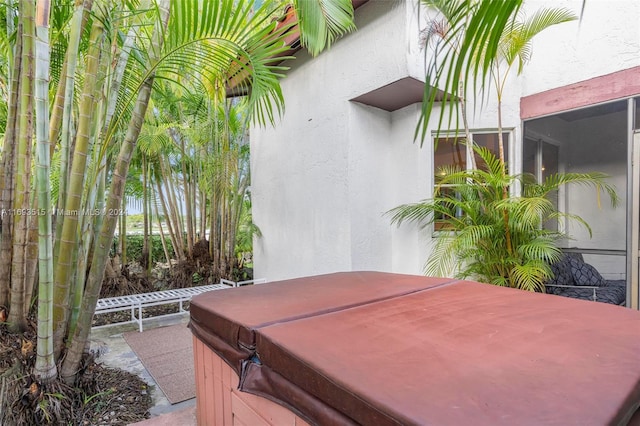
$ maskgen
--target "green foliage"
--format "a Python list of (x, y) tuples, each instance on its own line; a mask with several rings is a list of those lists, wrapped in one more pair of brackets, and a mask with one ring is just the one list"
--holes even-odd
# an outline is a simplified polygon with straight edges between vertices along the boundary
[(197, 272), (196, 271), (193, 275), (192, 279), (194, 284), (197, 284), (202, 282), (205, 278)]
[(569, 10), (562, 8), (544, 8), (539, 10), (530, 17), (521, 14), (506, 27), (502, 35), (499, 46), (499, 55), (498, 59), (505, 62), (510, 69), (517, 62), (517, 74), (521, 73), (525, 64), (531, 59), (532, 38), (541, 32), (554, 25), (572, 21), (578, 18)]
[(234, 253), (239, 259), (243, 253), (252, 252), (253, 250), (253, 240), (254, 236), (259, 237), (263, 236), (258, 226), (253, 223), (252, 219), (251, 202), (249, 198), (244, 201), (244, 207), (241, 214), (238, 226), (238, 232), (236, 237)]
[[(531, 56), (532, 38), (551, 26), (578, 19), (571, 11), (563, 8), (543, 8), (528, 18), (521, 10), (522, 0), (421, 0), (425, 5), (438, 11), (442, 17), (430, 21), (424, 33), (425, 42), (432, 44), (433, 53), (429, 52), (426, 81), (430, 81), (431, 85), (425, 85), (424, 100), (422, 104), (422, 113), (415, 135), (422, 142), (426, 137), (433, 108), (441, 105), (438, 129), (442, 129), (446, 114), (449, 124), (458, 118), (461, 99), (467, 99), (471, 90), (476, 100), (484, 94), (489, 82), (493, 79), (499, 100), (501, 99), (505, 81), (510, 69), (517, 64), (517, 73), (520, 74)], [(506, 64), (506, 69), (499, 69)], [(443, 92), (450, 95), (443, 97)]]
[(298, 13), (302, 44), (307, 48), (312, 55), (316, 56), (323, 50), (329, 47), (333, 41), (341, 36), (345, 33), (355, 29), (353, 22), (353, 6), (351, 0), (326, 1), (328, 0), (294, 0), (294, 4)]
[[(550, 220), (560, 221), (564, 219), (576, 221), (590, 230), (588, 224), (578, 216), (558, 211), (546, 196), (564, 185), (572, 184), (585, 185), (595, 188), (599, 196), (602, 191), (606, 192), (614, 207), (619, 200), (614, 188), (605, 182), (606, 175), (599, 173), (572, 173), (552, 175), (539, 185), (532, 176), (527, 174), (515, 176), (504, 175), (501, 161), (486, 148), (474, 146), (474, 150), (484, 162), (482, 169), (464, 170), (447, 169), (435, 188), (433, 198), (414, 204), (402, 205), (389, 211), (392, 216), (392, 222), (399, 225), (405, 221), (419, 224), (423, 227), (437, 222), (441, 230), (434, 249), (425, 266), (425, 273), (444, 276), (454, 273), (460, 278), (470, 278), (497, 285), (532, 291), (542, 291), (551, 273), (548, 264), (558, 259), (560, 253), (555, 243), (560, 239), (569, 237), (565, 232), (544, 229), (543, 224)], [(504, 193), (517, 184), (523, 185), (522, 195), (518, 197), (505, 197)]]
[[(144, 235), (126, 235), (127, 258), (130, 259), (139, 261), (142, 257), (142, 252)], [(153, 235), (148, 238), (150, 238), (151, 260), (153, 264), (157, 262), (166, 262), (160, 235)], [(165, 241), (170, 255), (172, 258), (175, 256), (171, 242), (170, 237), (165, 237)], [(115, 237), (113, 247), (117, 247), (118, 241), (118, 237)], [(111, 257), (115, 254), (112, 247)]]
[(127, 227), (134, 228), (138, 228), (141, 230), (143, 226), (144, 218), (143, 214), (139, 213), (140, 214), (128, 214), (126, 220)]
[[(445, 116), (448, 111), (448, 122), (458, 118), (459, 100), (468, 98), (467, 91), (473, 89), (474, 94), (483, 94), (490, 81), (490, 69), (497, 55), (504, 30), (522, 5), (523, 0), (421, 0), (425, 5), (436, 8), (445, 14), (447, 22), (447, 30), (444, 36), (445, 45), (457, 47), (453, 49), (446, 49), (433, 55), (427, 66), (426, 80), (432, 84), (425, 84), (424, 97), (421, 116), (414, 137), (423, 142), (427, 135), (431, 116), (436, 106), (440, 106), (439, 129), (445, 121)], [(442, 92), (449, 95), (443, 97)]]

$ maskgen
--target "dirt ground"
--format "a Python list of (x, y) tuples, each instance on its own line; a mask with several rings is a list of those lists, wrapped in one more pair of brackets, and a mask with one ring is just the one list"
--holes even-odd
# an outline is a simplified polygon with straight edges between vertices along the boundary
[(6, 324), (0, 324), (0, 405), (0, 424), (7, 425), (126, 425), (148, 418), (152, 402), (147, 385), (139, 376), (121, 370), (104, 367), (94, 359), (93, 354), (87, 354), (83, 364), (83, 371), (78, 382), (73, 386), (69, 386), (60, 381), (44, 385), (37, 384), (30, 374), (35, 362), (35, 346), (36, 342), (35, 323), (31, 322), (29, 329), (22, 336), (8, 332)]
[[(0, 321), (0, 426), (25, 425), (126, 425), (149, 418), (152, 401), (147, 384), (135, 374), (101, 365), (95, 354), (86, 354), (83, 365), (83, 369), (75, 386), (69, 386), (60, 381), (44, 385), (37, 384), (31, 374), (35, 363), (36, 325), (32, 319), (26, 332), (22, 335), (9, 333), (7, 325)], [(172, 266), (169, 278), (165, 271), (155, 271), (149, 278), (141, 274), (143, 270), (139, 265), (119, 267), (120, 273), (115, 273), (115, 267), (106, 273), (100, 297), (108, 297), (202, 284), (206, 281), (216, 282), (220, 279), (217, 271), (208, 270), (207, 263), (196, 259)], [(92, 325), (97, 326), (129, 319), (129, 312), (115, 312), (96, 316)], [(149, 308), (144, 311), (144, 318), (178, 311), (176, 306), (167, 305)]]

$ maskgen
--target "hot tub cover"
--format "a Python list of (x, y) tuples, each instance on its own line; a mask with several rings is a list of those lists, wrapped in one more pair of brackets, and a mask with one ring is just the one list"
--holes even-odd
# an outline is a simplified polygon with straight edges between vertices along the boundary
[(191, 329), (203, 342), (220, 355), (236, 372), (240, 374), (241, 362), (255, 354), (255, 336), (256, 330), (275, 324), (344, 309), (406, 294), (453, 281), (449, 278), (431, 278), (416, 276), (365, 271), (361, 272), (338, 273), (307, 277), (264, 284), (201, 294), (193, 298), (190, 305)]
[[(241, 388), (280, 402), (315, 424), (414, 425), (434, 424), (439, 425), (539, 425), (543, 424), (574, 425), (626, 424), (637, 409), (640, 399), (640, 313), (621, 307), (497, 287), (468, 281), (434, 280), (431, 286), (429, 278), (403, 276), (423, 283), (422, 288), (358, 303), (336, 304), (330, 308), (265, 322), (253, 331), (251, 355), (241, 372)], [(379, 283), (377, 273), (346, 273), (341, 279), (368, 277)], [(253, 292), (244, 290), (248, 301), (242, 304), (248, 312), (254, 307)], [(400, 277), (384, 274), (387, 281)], [(278, 312), (276, 296), (271, 301)]]

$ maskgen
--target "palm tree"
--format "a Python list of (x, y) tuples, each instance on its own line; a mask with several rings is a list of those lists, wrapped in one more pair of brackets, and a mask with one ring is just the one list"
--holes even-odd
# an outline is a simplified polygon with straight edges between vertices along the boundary
[[(288, 48), (283, 42), (285, 28), (277, 29), (272, 17), (276, 11), (270, 1), (255, 11), (251, 0), (221, 0), (206, 2), (187, 0), (172, 2), (170, 11), (168, 0), (133, 2), (77, 0), (74, 9), (39, 1), (38, 35), (45, 41), (46, 15), (56, 13), (51, 30), (53, 43), (43, 48), (53, 55), (49, 68), (55, 94), (50, 112), (46, 112), (44, 95), (39, 91), (37, 120), (32, 117), (34, 82), (32, 78), (35, 26), (32, 4), (23, 0), (15, 13), (11, 1), (2, 7), (19, 24), (13, 29), (13, 19), (8, 19), (10, 62), (9, 97), (2, 164), (5, 169), (0, 203), (8, 211), (34, 211), (29, 191), (33, 187), (31, 142), (34, 136), (33, 122), (38, 130), (38, 175), (44, 175), (48, 161), (42, 150), (48, 142), (50, 150), (59, 145), (60, 167), (55, 180), (61, 182), (57, 202), (67, 210), (54, 218), (57, 231), (55, 243), (46, 227), (53, 220), (44, 216), (40, 224), (40, 274), (42, 297), (40, 338), (47, 343), (52, 336), (55, 362), (62, 366), (59, 375), (69, 382), (74, 380), (85, 348), (123, 198), (124, 185), (133, 153), (148, 109), (149, 100), (158, 80), (177, 84), (189, 91), (208, 93), (210, 88), (218, 88), (212, 99), (224, 99), (223, 89), (235, 70), (241, 70), (246, 79), (239, 84), (251, 88), (247, 100), (251, 119), (262, 125), (269, 124), (284, 107), (278, 79), (282, 71), (279, 57)], [(31, 271), (35, 271), (34, 243), (38, 235), (30, 229), (37, 222), (23, 215), (2, 222), (1, 267), (3, 271), (0, 283), (0, 302), (8, 303), (12, 327), (22, 329), (26, 320)], [(353, 12), (350, 0), (304, 0), (297, 3), (303, 34), (318, 28), (317, 34), (302, 39), (315, 54), (325, 48), (340, 34), (353, 26)], [(49, 345), (45, 343), (37, 374), (44, 382), (52, 377)], [(40, 176), (37, 181), (39, 209), (52, 194)], [(51, 288), (49, 279), (53, 281), (53, 310), (47, 310)], [(53, 262), (49, 261), (49, 244), (53, 244)], [(104, 210), (105, 215), (81, 214)], [(48, 141), (42, 131), (48, 127)], [(48, 83), (41, 79), (38, 88)]]
[(30, 210), (32, 145), (33, 137), (33, 70), (34, 64), (33, 59), (35, 32), (34, 4), (27, 2), (20, 2), (20, 22), (22, 29), (21, 69), (19, 75), (14, 77), (19, 78), (18, 118), (15, 124), (15, 139), (13, 143), (16, 156), (14, 187), (13, 212), (17, 213), (14, 219), (12, 234), (13, 238), (11, 261), (11, 295), (8, 322), (15, 331), (25, 328), (27, 310), (25, 308), (25, 302), (28, 286), (28, 276), (27, 272), (31, 266), (28, 255), (29, 233), (29, 217), (26, 213)]
[[(503, 138), (502, 105), (505, 84), (509, 73), (517, 62), (517, 75), (521, 73), (526, 63), (531, 59), (531, 44), (533, 37), (551, 26), (577, 19), (576, 15), (565, 9), (551, 9), (545, 8), (537, 11), (532, 17), (528, 18), (521, 13), (514, 15), (504, 30), (500, 38), (496, 57), (491, 60), (491, 76), (494, 84), (497, 100), (498, 142), (499, 158), (502, 165), (502, 173), (506, 175), (507, 171)], [(512, 239), (508, 233), (510, 228), (505, 225), (507, 250), (510, 254), (514, 250), (511, 245)], [(503, 187), (503, 199), (508, 198), (509, 187)], [(505, 210), (503, 219), (505, 224), (509, 221), (508, 212)]]
[[(236, 99), (229, 99), (223, 102), (213, 100), (205, 94), (186, 93), (182, 94), (163, 84), (161, 89), (154, 94), (154, 114), (148, 115), (139, 138), (139, 149), (154, 167), (158, 200), (167, 220), (169, 234), (178, 251), (191, 256), (197, 228), (201, 240), (208, 232), (209, 250), (215, 268), (221, 275), (228, 276), (237, 262), (234, 252), (240, 221), (248, 193), (249, 177), (249, 154), (247, 136), (249, 117), (246, 101)], [(187, 243), (184, 247), (174, 230), (186, 225)], [(185, 206), (193, 205), (197, 208), (186, 209), (183, 217), (180, 203), (172, 201), (179, 198), (177, 194), (183, 195)]]
[[(436, 104), (440, 106), (439, 127), (444, 123), (445, 116), (450, 120), (457, 116), (460, 99), (468, 99), (469, 90), (481, 95), (491, 83), (490, 71), (495, 60), (499, 57), (500, 45), (504, 40), (505, 31), (521, 8), (524, 0), (420, 0), (423, 4), (441, 11), (446, 19), (446, 31), (444, 41), (447, 46), (457, 46), (436, 57), (432, 57), (428, 64), (424, 97), (420, 119), (415, 132), (415, 138), (422, 142), (428, 136), (429, 122)], [(448, 94), (440, 101), (440, 91)], [(588, 1), (583, 0), (582, 12)]]
[[(431, 0), (421, 0), (425, 5), (441, 9), (446, 19), (447, 29), (444, 39), (445, 45), (457, 47), (446, 50), (436, 57), (432, 57), (427, 66), (426, 82), (421, 114), (414, 136), (422, 142), (428, 135), (430, 117), (437, 102), (440, 107), (439, 127), (445, 122), (445, 116), (448, 112), (448, 123), (457, 114), (459, 106), (458, 99), (469, 99), (468, 94), (470, 90), (477, 94), (482, 94), (489, 83), (489, 71), (498, 54), (500, 41), (506, 27), (520, 8), (524, 0), (456, 0), (451, 2)], [(440, 94), (441, 90), (446, 94), (441, 100)]]
[(499, 154), (499, 158), (505, 163), (502, 125), (502, 103), (507, 76), (517, 63), (517, 74), (520, 75), (524, 67), (531, 57), (532, 39), (541, 32), (555, 25), (578, 19), (571, 11), (560, 8), (544, 8), (539, 10), (529, 18), (522, 13), (517, 14), (514, 18), (505, 28), (500, 38), (496, 58), (492, 62), (490, 71), (497, 97)]
[(57, 374), (53, 348), (53, 325), (51, 312), (53, 307), (53, 246), (51, 204), (50, 168), (49, 123), (48, 78), (50, 56), (49, 49), (49, 18), (48, 13), (50, 5), (49, 0), (42, 0), (37, 2), (36, 17), (36, 50), (35, 77), (36, 135), (37, 141), (36, 170), (36, 178), (39, 238), (38, 320), (38, 332), (37, 355), (35, 367), (35, 375), (45, 380), (52, 380)]
[[(508, 207), (515, 199), (509, 199), (509, 190), (524, 180), (507, 176), (502, 127), (502, 103), (506, 77), (517, 62), (519, 74), (530, 57), (532, 38), (550, 26), (577, 19), (572, 13), (563, 9), (542, 9), (527, 20), (518, 15), (518, 6), (510, 9), (507, 22), (499, 34), (485, 35), (481, 42), (487, 47), (478, 50), (474, 47), (467, 47), (474, 53), (465, 57), (465, 44), (474, 39), (472, 34), (478, 30), (478, 21), (490, 17), (499, 20), (503, 19), (485, 8), (489, 2), (423, 0), (426, 4), (440, 11), (442, 19), (433, 21), (427, 32), (429, 38), (437, 36), (446, 43), (445, 63), (449, 60), (452, 68), (446, 78), (446, 84), (453, 80), (457, 81), (457, 99), (445, 97), (444, 105), (449, 104), (451, 114), (460, 103), (468, 142), (474, 151), (482, 153), (481, 158), (492, 162), (484, 165), (489, 171), (471, 170), (470, 182), (500, 191), (489, 194), (474, 186), (470, 188), (457, 181), (462, 175), (446, 169), (445, 175), (451, 174), (455, 190), (447, 193), (439, 186), (433, 199), (414, 205), (401, 206), (393, 210), (393, 221), (399, 223), (408, 219), (423, 223), (432, 223), (435, 218), (446, 217), (444, 221), (454, 232), (454, 237), (440, 236), (427, 270), (431, 272), (443, 273), (454, 257), (469, 264), (462, 268), (461, 274), (494, 283), (532, 290), (541, 289), (548, 270), (547, 262), (554, 257), (557, 250), (550, 245), (526, 255), (519, 253), (521, 247), (538, 241), (541, 229), (522, 234), (517, 227), (541, 226), (526, 215), (521, 216), (521, 210), (501, 207), (500, 200)], [(498, 105), (498, 161), (474, 145), (469, 136), (465, 110), (466, 88), (463, 83), (470, 73), (484, 84), (487, 74), (495, 86)], [(436, 81), (443, 75), (445, 69), (436, 65), (440, 58), (435, 56), (430, 70), (435, 70)], [(496, 212), (501, 214), (501, 226), (484, 224), (483, 220), (493, 221)], [(423, 103), (423, 119), (430, 114), (433, 99)], [(594, 178), (592, 184), (601, 185), (602, 176), (581, 176), (582, 182)], [(551, 243), (558, 240), (559, 236), (550, 234), (543, 239)], [(536, 210), (526, 203), (520, 203), (523, 211)], [(451, 207), (462, 213), (460, 217), (452, 216)], [(549, 214), (546, 206), (540, 214)], [(460, 58), (465, 58), (458, 69)], [(521, 269), (525, 265), (536, 267)], [(455, 76), (452, 70), (462, 73)], [(439, 261), (434, 256), (442, 256)]]
[[(390, 211), (393, 223), (413, 222), (423, 227), (433, 224), (435, 220), (443, 224), (443, 233), (436, 238), (435, 247), (425, 266), (425, 273), (440, 276), (455, 275), (462, 278), (471, 278), (484, 282), (532, 291), (542, 291), (546, 280), (551, 276), (549, 265), (559, 259), (560, 252), (554, 243), (567, 236), (564, 232), (545, 230), (543, 224), (548, 220), (570, 219), (582, 224), (591, 232), (587, 223), (578, 216), (557, 211), (546, 195), (565, 185), (586, 185), (607, 193), (613, 206), (617, 204), (618, 198), (614, 189), (606, 183), (606, 176), (600, 173), (573, 173), (552, 175), (539, 185), (531, 175), (505, 175), (502, 161), (485, 147), (473, 146), (474, 150), (483, 162), (484, 169), (457, 170), (453, 167), (438, 171), (440, 177), (432, 198), (418, 203), (399, 206)], [(503, 192), (518, 182), (524, 187), (522, 196), (504, 199)]]

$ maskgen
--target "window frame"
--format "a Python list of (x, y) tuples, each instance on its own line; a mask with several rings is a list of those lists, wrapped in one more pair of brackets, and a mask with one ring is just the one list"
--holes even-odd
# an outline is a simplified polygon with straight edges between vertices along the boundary
[[(466, 135), (463, 129), (456, 131), (432, 132), (431, 143), (431, 180), (431, 198), (433, 198), (437, 184), (437, 179), (436, 174), (437, 170), (436, 159), (436, 141), (447, 139), (452, 139), (462, 141), (466, 140)], [(514, 147), (514, 139), (515, 128), (502, 128), (502, 134), (507, 137), (505, 146), (506, 154), (505, 162), (509, 165), (514, 164), (510, 160), (513, 155)], [(499, 132), (497, 128), (486, 128), (484, 129), (471, 129), (469, 133), (475, 142), (475, 135), (498, 135)], [(471, 170), (474, 163), (472, 159), (474, 155), (472, 148), (468, 145), (465, 145), (465, 170)], [(433, 235), (436, 236), (444, 232), (449, 233), (446, 228), (445, 224), (435, 219), (433, 221)], [(515, 170), (508, 170), (513, 174)], [(496, 156), (499, 153), (495, 152)]]

